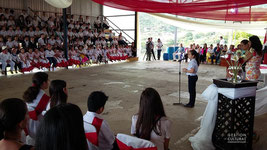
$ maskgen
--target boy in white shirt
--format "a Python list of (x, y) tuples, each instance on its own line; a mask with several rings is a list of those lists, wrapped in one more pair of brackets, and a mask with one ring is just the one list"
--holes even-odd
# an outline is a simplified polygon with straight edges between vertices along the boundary
[(6, 42), (6, 46), (9, 48), (13, 48), (14, 45), (11, 37), (8, 37), (8, 41)]
[(100, 150), (109, 150), (113, 149), (113, 144), (115, 140), (115, 137), (108, 124), (101, 116), (100, 114), (104, 111), (104, 107), (106, 102), (108, 99), (108, 98), (103, 92), (99, 91), (94, 91), (96, 92), (92, 92), (88, 98), (87, 104), (88, 108), (88, 110), (86, 114), (85, 114), (83, 118), (84, 120), (84, 125), (85, 131), (86, 131), (89, 125), (87, 124), (90, 124), (94, 126), (96, 128), (98, 136), (98, 146)]
[(5, 45), (2, 49), (2, 52), (0, 54), (0, 60), (2, 64), (2, 74), (4, 74), (6, 69), (7, 64), (9, 64), (11, 68), (10, 71), (13, 75), (13, 71), (15, 64), (12, 60), (12, 56), (11, 55), (8, 51), (6, 46)]

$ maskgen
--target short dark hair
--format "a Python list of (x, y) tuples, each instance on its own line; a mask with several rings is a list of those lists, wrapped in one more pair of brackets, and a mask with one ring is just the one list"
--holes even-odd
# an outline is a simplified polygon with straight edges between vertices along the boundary
[(240, 42), (246, 45), (248, 44), (249, 40), (245, 39)]
[(101, 108), (102, 106), (103, 108), (105, 104), (108, 99), (108, 95), (107, 97), (104, 92), (100, 91), (95, 91), (91, 93), (88, 98), (87, 105), (88, 107), (88, 111), (95, 112)]

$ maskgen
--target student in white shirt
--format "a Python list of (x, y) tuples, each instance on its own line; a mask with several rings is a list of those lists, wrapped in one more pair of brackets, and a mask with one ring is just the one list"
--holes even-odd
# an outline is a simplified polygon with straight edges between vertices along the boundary
[(30, 37), (34, 37), (35, 33), (35, 30), (34, 32), (32, 27), (30, 27), (28, 33), (28, 34)]
[(220, 45), (225, 45), (225, 41), (221, 35), (220, 38)]
[(13, 16), (9, 16), (9, 18), (7, 22), (7, 26), (15, 26), (15, 22)]
[(0, 60), (2, 64), (2, 74), (4, 74), (6, 69), (6, 66), (9, 64), (11, 68), (10, 71), (13, 75), (13, 71), (15, 64), (12, 60), (12, 57), (10, 53), (8, 52), (7, 47), (3, 47), (2, 50), (2, 52), (0, 54)]
[[(45, 52), (45, 55), (47, 59), (48, 59), (50, 64), (52, 65), (53, 63), (52, 70), (54, 71), (55, 66), (56, 68), (57, 62), (54, 56), (55, 54), (53, 50), (52, 51), (52, 47), (49, 43), (48, 48)], [(50, 72), (50, 67), (49, 70)]]
[(86, 16), (85, 22), (86, 24), (90, 23), (90, 20), (89, 16)]
[(4, 37), (6, 37), (7, 33), (6, 34), (7, 30), (6, 32), (6, 28), (7, 27), (3, 26), (0, 32), (0, 35)]
[(16, 27), (16, 31), (15, 29), (14, 34), (16, 36), (20, 36), (22, 32), (20, 29), (20, 27)]
[(33, 66), (31, 66), (30, 61), (29, 61), (27, 53), (24, 52), (26, 51), (22, 48), (23, 49), (20, 49), (19, 57), (21, 64), (21, 72), (24, 73), (26, 71), (31, 71), (33, 68)]
[(144, 140), (149, 140), (155, 144), (156, 145), (158, 150), (168, 150), (170, 138), (171, 136), (171, 123), (166, 116), (162, 102), (159, 94), (155, 89), (151, 88), (146, 88), (142, 93), (140, 99), (140, 105), (138, 113), (132, 117), (131, 133), (139, 138), (146, 139)]
[(100, 150), (109, 150), (113, 149), (113, 144), (115, 140), (115, 137), (108, 124), (103, 118), (100, 114), (104, 111), (104, 107), (106, 102), (108, 99), (108, 98), (103, 92), (99, 91), (95, 91), (90, 94), (90, 95), (87, 102), (88, 110), (86, 114), (85, 114), (83, 118), (84, 122), (84, 126), (85, 130), (86, 131), (88, 127), (88, 124), (95, 126), (98, 136), (98, 146)]
[(32, 78), (32, 86), (28, 87), (26, 91), (24, 92), (23, 97), (23, 98), (27, 105), (29, 116), (29, 121), (27, 126), (28, 130), (29, 137), (27, 137), (27, 144), (33, 144), (35, 143), (36, 133), (38, 128), (40, 124), (40, 122), (43, 118), (42, 112), (44, 111), (48, 103), (49, 103), (50, 97), (46, 95), (45, 91), (44, 90), (48, 88), (49, 85), (48, 74), (44, 72), (38, 72), (34, 74)]
[(161, 54), (162, 49), (163, 45), (159, 37), (157, 45), (157, 54), (158, 60), (160, 60)]
[(19, 45), (18, 36), (15, 36), (13, 42), (13, 47), (17, 47), (15, 48), (19, 47)]
[(18, 67), (20, 71), (21, 69), (21, 63), (19, 57), (17, 53), (17, 49), (15, 48), (13, 48), (11, 53), (12, 61), (16, 64), (14, 65), (15, 71), (17, 74), (17, 69)]
[(68, 28), (73, 29), (74, 27), (73, 22), (74, 21), (70, 20), (70, 25), (69, 23)]
[(187, 68), (183, 68), (183, 72), (185, 72), (188, 77), (188, 85), (190, 97), (190, 100), (188, 104), (184, 105), (184, 106), (189, 108), (193, 108), (195, 104), (196, 94), (196, 83), (198, 79), (197, 73), (198, 71), (198, 67), (200, 63), (199, 56), (199, 54), (194, 50), (192, 50), (188, 52), (188, 57), (190, 60), (190, 61)]
[(14, 32), (12, 27), (9, 27), (9, 29), (6, 33), (7, 35), (13, 37), (15, 34), (15, 32)]
[(9, 48), (13, 48), (14, 45), (11, 37), (8, 37), (8, 41), (6, 42), (6, 46)]
[(40, 27), (36, 27), (35, 34), (33, 34), (37, 37), (41, 37), (40, 36), (42, 33), (39, 28)]
[(27, 32), (26, 28), (23, 28), (21, 34), (23, 37), (28, 36), (28, 32)]
[(48, 19), (48, 17), (47, 17), (45, 12), (44, 11), (41, 17), (41, 18), (43, 21), (47, 21)]
[(51, 36), (51, 37), (48, 41), (49, 44), (53, 46), (55, 45), (56, 41), (54, 37), (55, 36)]
[(41, 46), (45, 46), (46, 45), (44, 39), (45, 35), (43, 34), (41, 34), (41, 36), (38, 40), (38, 44)]

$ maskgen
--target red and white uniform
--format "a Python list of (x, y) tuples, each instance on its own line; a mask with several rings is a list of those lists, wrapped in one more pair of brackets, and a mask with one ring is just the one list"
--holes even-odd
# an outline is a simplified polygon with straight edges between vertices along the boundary
[(27, 52), (28, 58), (28, 59), (33, 66), (34, 63), (34, 56), (33, 52), (31, 53)]
[(41, 66), (47, 68), (51, 67), (50, 66), (49, 60), (45, 57), (45, 52), (41, 52), (40, 50), (39, 55), (40, 53), (40, 58)]
[(98, 134), (96, 129), (95, 126), (94, 126), (88, 122), (84, 121), (84, 125), (85, 135), (87, 140), (88, 148), (90, 150), (98, 150)]
[(76, 50), (72, 50), (70, 51), (69, 52), (69, 57), (70, 55), (69, 63), (70, 65), (74, 64), (78, 65), (76, 64), (80, 64), (80, 59), (79, 61), (78, 52), (77, 54)]
[(117, 144), (120, 150), (157, 150), (157, 147), (151, 142), (147, 140), (142, 139), (135, 137), (124, 134), (117, 134), (116, 138)]
[[(50, 97), (46, 95), (44, 91), (41, 88), (40, 90), (36, 98), (37, 99), (34, 99), (32, 103), (26, 103), (27, 105), (29, 116), (28, 128), (28, 132), (29, 136), (33, 139), (35, 139), (37, 130), (39, 126), (40, 122), (40, 121), (43, 117), (43, 116), (42, 112), (46, 109), (48, 102), (49, 104)], [(31, 144), (33, 143), (28, 143)]]
[(88, 130), (87, 125), (89, 124), (93, 125), (96, 129), (98, 138), (98, 146), (100, 150), (110, 150), (113, 148), (113, 144), (115, 140), (115, 137), (108, 124), (99, 114), (93, 112), (87, 111), (87, 113), (83, 116), (84, 124), (85, 131)]
[(30, 61), (26, 58), (28, 57), (27, 53), (20, 53), (19, 56), (20, 60), (22, 65), (21, 66), (22, 69), (20, 70), (23, 72), (27, 71), (31, 71), (33, 68), (30, 63)]
[(38, 69), (41, 65), (40, 58), (40, 53), (38, 52), (33, 52), (33, 61), (35, 64)]

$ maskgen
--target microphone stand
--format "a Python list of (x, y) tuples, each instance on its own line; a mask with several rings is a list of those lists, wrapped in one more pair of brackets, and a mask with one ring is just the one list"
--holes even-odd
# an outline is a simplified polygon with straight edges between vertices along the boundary
[(181, 61), (184, 59), (181, 59), (177, 62), (179, 62), (179, 94), (178, 92), (179, 96), (178, 95), (179, 99), (179, 102), (177, 103), (173, 103), (173, 105), (183, 105), (181, 102), (180, 94), (181, 88)]

